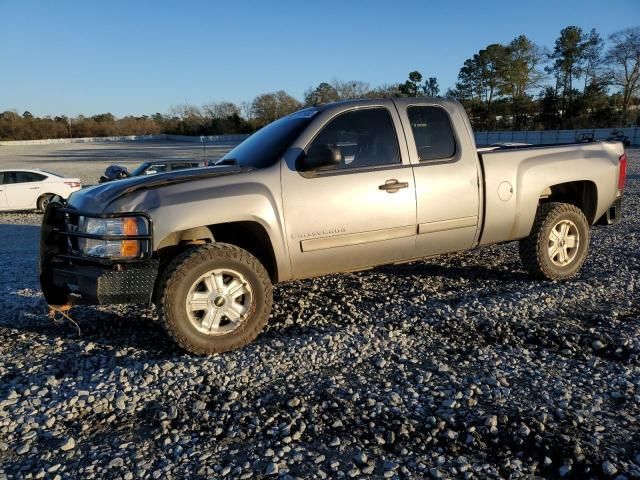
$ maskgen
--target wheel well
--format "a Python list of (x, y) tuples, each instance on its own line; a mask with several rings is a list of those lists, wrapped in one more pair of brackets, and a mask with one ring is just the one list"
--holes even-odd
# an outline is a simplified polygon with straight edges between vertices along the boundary
[(257, 222), (244, 221), (224, 223), (198, 227), (183, 231), (174, 232), (161, 241), (158, 249), (161, 269), (184, 249), (203, 243), (218, 242), (233, 244), (253, 254), (264, 266), (273, 282), (277, 282), (278, 272), (272, 245), (266, 230)]
[(35, 208), (39, 209), (40, 207), (41, 200), (43, 200), (47, 196), (51, 198), (55, 196), (57, 194), (49, 193), (41, 193), (37, 198), (35, 204)]
[(553, 185), (545, 189), (541, 194), (540, 199), (540, 203), (555, 202), (561, 202), (571, 204), (579, 208), (584, 214), (590, 224), (594, 223), (597, 207), (597, 187), (592, 181), (576, 181)]
[(37, 201), (38, 202), (43, 198), (47, 196), (51, 196), (52, 197), (56, 195), (56, 194), (46, 192), (48, 193), (43, 193), (38, 196)]
[(210, 225), (209, 228), (212, 232), (216, 242), (230, 243), (246, 250), (255, 256), (263, 265), (267, 271), (273, 283), (275, 283), (278, 277), (277, 266), (275, 257), (273, 247), (268, 234), (264, 227), (256, 222), (246, 221)]

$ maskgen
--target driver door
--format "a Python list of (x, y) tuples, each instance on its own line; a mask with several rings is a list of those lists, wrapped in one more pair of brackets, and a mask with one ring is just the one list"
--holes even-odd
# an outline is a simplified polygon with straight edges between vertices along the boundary
[(310, 130), (317, 134), (299, 147), (307, 152), (316, 144), (339, 152), (339, 162), (313, 171), (301, 171), (294, 158), (288, 158), (282, 169), (282, 193), (285, 223), (293, 277), (303, 278), (335, 272), (351, 271), (410, 258), (414, 249), (417, 229), (414, 179), (403, 137), (396, 134), (402, 131), (396, 111), (389, 104), (348, 110), (337, 113), (323, 112), (315, 121), (323, 127)]

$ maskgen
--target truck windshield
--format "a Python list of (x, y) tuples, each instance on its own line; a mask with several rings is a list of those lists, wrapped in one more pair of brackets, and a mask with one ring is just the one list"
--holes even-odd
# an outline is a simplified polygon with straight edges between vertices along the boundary
[(265, 168), (274, 164), (285, 152), (290, 145), (310, 123), (317, 110), (311, 108), (296, 112), (271, 123), (257, 131), (223, 157), (219, 162), (234, 161), (242, 167)]

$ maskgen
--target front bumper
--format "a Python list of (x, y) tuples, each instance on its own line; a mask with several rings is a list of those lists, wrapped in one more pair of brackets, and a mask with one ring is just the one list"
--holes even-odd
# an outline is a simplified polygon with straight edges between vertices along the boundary
[[(43, 293), (48, 304), (52, 305), (150, 303), (159, 269), (159, 261), (148, 252), (140, 259), (121, 261), (104, 260), (85, 257), (73, 253), (72, 242), (73, 235), (68, 232), (67, 225), (72, 217), (85, 214), (65, 207), (62, 202), (51, 202), (46, 209), (43, 219), (40, 243), (40, 281)], [(149, 245), (153, 244), (149, 236)]]

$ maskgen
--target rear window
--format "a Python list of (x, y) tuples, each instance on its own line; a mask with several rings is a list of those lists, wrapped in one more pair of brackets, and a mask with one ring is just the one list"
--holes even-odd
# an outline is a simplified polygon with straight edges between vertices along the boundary
[(198, 167), (198, 163), (173, 163), (171, 166), (172, 170), (176, 170), (192, 168)]
[(17, 176), (18, 178), (18, 182), (20, 183), (37, 182), (42, 181), (46, 179), (46, 176), (44, 175), (32, 172), (18, 172)]
[(3, 184), (12, 184), (23, 183), (38, 182), (46, 179), (47, 176), (32, 172), (23, 172), (20, 171), (16, 172), (4, 172)]
[(420, 161), (431, 161), (447, 159), (453, 157), (456, 152), (456, 144), (451, 124), (448, 116), (444, 109), (434, 106), (412, 106), (407, 109), (408, 118), (410, 122)]

